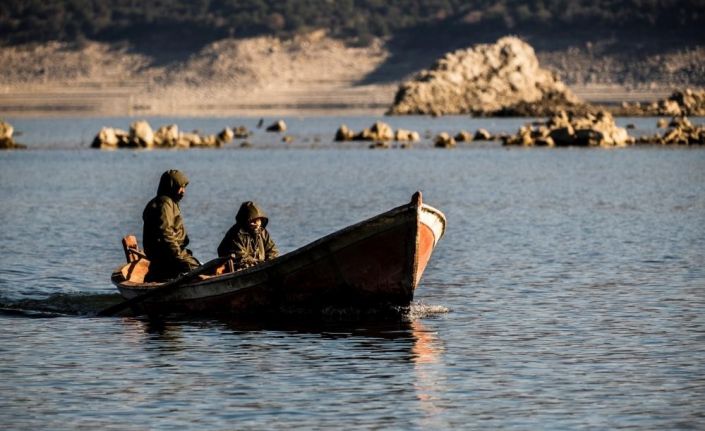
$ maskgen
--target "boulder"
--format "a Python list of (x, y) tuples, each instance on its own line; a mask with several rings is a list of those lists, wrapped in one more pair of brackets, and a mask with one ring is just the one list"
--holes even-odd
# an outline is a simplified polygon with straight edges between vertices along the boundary
[(168, 125), (162, 126), (154, 133), (153, 142), (156, 147), (176, 147), (179, 137), (179, 127), (175, 124)]
[(346, 141), (353, 140), (355, 133), (351, 130), (344, 124), (342, 124), (336, 132), (335, 138), (335, 141)]
[(283, 132), (287, 130), (287, 126), (285, 122), (282, 120), (278, 120), (278, 121), (272, 124), (266, 128), (266, 131), (271, 132)]
[(687, 88), (683, 90), (676, 90), (667, 98), (643, 105), (637, 102), (632, 104), (624, 102), (618, 109), (613, 109), (614, 115), (623, 116), (657, 116), (661, 115), (670, 116), (705, 116), (705, 90), (694, 90)]
[[(234, 136), (232, 137), (239, 139), (245, 139), (249, 137), (252, 133), (244, 126), (238, 126), (233, 129)], [(257, 126), (261, 128), (261, 125)], [(261, 119), (260, 122), (262, 121)]]
[[(678, 112), (674, 115), (691, 116), (705, 116), (705, 90), (697, 91), (688, 88), (684, 90), (677, 90), (672, 93), (668, 100), (668, 101), (673, 102), (678, 106), (678, 109), (671, 109)], [(664, 114), (668, 114), (666, 111)]]
[(705, 125), (694, 125), (685, 117), (675, 117), (669, 122), (669, 127), (662, 136), (656, 136), (641, 140), (639, 142), (654, 143), (658, 143), (666, 145), (705, 145)]
[(458, 142), (470, 142), (473, 140), (473, 136), (470, 132), (462, 130), (456, 134), (455, 139)]
[(11, 124), (4, 121), (0, 121), (0, 149), (23, 149), (27, 147), (14, 141), (13, 136), (14, 132), (14, 128)]
[(200, 144), (196, 146), (203, 147), (219, 147), (221, 144), (221, 142), (216, 135), (204, 135), (206, 136), (201, 136)]
[(4, 121), (0, 121), (0, 139), (4, 139), (6, 140), (8, 139), (13, 140), (14, 128), (11, 124)]
[(118, 147), (119, 140), (116, 133), (114, 128), (108, 127), (103, 127), (98, 133), (95, 137), (91, 145), (92, 148), (107, 149), (113, 149)]
[(492, 135), (485, 129), (481, 128), (476, 131), (476, 132), (473, 138), (474, 140), (483, 141), (489, 141), (493, 139)]
[(202, 146), (202, 139), (200, 135), (196, 133), (180, 133), (177, 142), (176, 147), (183, 148), (197, 147)]
[(411, 142), (415, 142), (420, 140), (420, 136), (418, 132), (402, 129), (398, 129), (394, 134), (394, 141)]
[(144, 120), (140, 120), (132, 123), (130, 127), (129, 133), (129, 137), (132, 144), (139, 147), (146, 148), (151, 148), (154, 144), (154, 134), (152, 129), (148, 122)]
[(412, 80), (403, 83), (397, 91), (393, 105), (389, 110), (388, 114), (471, 114), (481, 116), (504, 115), (523, 115), (540, 116), (557, 111), (562, 108), (575, 108), (582, 105), (575, 95), (551, 72), (540, 67), (532, 46), (515, 37), (503, 37), (494, 44), (484, 44), (446, 54), (427, 70), (420, 71)]
[(520, 128), (516, 135), (503, 138), (504, 145), (535, 146), (552, 146), (621, 147), (634, 143), (635, 139), (629, 136), (626, 129), (617, 126), (610, 112), (602, 111), (595, 114), (578, 115), (561, 111), (544, 123), (527, 124)]
[(456, 142), (455, 139), (445, 132), (442, 132), (435, 137), (434, 142), (434, 146), (440, 148), (452, 148), (456, 146)]
[(359, 133), (353, 136), (353, 140), (387, 141), (390, 141), (394, 139), (394, 134), (392, 128), (387, 124), (379, 121), (374, 123), (371, 127), (365, 129)]
[(226, 127), (217, 135), (217, 139), (219, 143), (218, 146), (230, 143), (234, 139), (235, 135), (234, 131), (230, 128)]

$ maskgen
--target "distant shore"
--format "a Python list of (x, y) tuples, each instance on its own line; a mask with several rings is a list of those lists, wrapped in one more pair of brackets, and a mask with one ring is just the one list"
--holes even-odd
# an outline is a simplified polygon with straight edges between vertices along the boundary
[[(18, 118), (87, 116), (92, 117), (126, 116), (130, 117), (175, 116), (191, 117), (220, 116), (255, 117), (270, 116), (382, 116), (392, 103), (397, 85), (356, 86), (332, 88), (317, 88), (312, 85), (260, 91), (248, 94), (209, 98), (207, 93), (214, 93), (214, 90), (176, 92), (153, 95), (143, 89), (105, 84), (105, 86), (29, 86), (25, 88), (3, 89), (0, 93), (0, 116)], [(670, 95), (670, 89), (632, 90), (617, 86), (595, 85), (593, 86), (571, 87), (575, 94), (583, 100), (596, 105), (616, 106), (624, 102), (652, 102)]]
[[(399, 84), (434, 60), (417, 51), (393, 55), (381, 40), (364, 47), (352, 47), (329, 37), (322, 30), (288, 40), (265, 37), (240, 40), (230, 39), (216, 42), (187, 58), (169, 63), (156, 63), (154, 59), (122, 47), (94, 42), (77, 47), (55, 42), (44, 44), (0, 48), (0, 117), (16, 117), (127, 116), (131, 117), (172, 116), (204, 117), (209, 116), (288, 116), (353, 115), (381, 116), (392, 105)], [(659, 81), (642, 84), (619, 85), (611, 75), (598, 73), (596, 83), (583, 84), (565, 83), (578, 97), (591, 104), (614, 106), (626, 102), (652, 102), (664, 98), (679, 86)], [(565, 64), (577, 64), (582, 55), (568, 52), (572, 57), (538, 54), (540, 60), (560, 75), (570, 73), (560, 68)], [(569, 70), (574, 74), (581, 70), (574, 67)]]

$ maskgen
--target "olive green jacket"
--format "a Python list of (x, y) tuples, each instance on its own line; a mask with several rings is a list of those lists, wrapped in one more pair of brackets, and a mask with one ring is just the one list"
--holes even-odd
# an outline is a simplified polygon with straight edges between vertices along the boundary
[[(268, 217), (254, 202), (249, 201), (242, 204), (236, 216), (236, 222), (228, 231), (218, 247), (218, 256), (232, 256), (235, 269), (246, 268), (277, 257), (280, 253), (266, 228)], [(258, 218), (262, 219), (262, 225), (256, 233), (249, 228), (249, 221)]]
[(150, 262), (151, 279), (161, 279), (170, 278), (198, 266), (198, 262), (186, 248), (189, 240), (182, 218), (178, 202), (180, 198), (178, 191), (180, 187), (185, 187), (188, 183), (188, 178), (182, 172), (171, 170), (164, 173), (161, 178), (157, 194), (146, 206), (143, 213), (143, 241), (146, 255)]

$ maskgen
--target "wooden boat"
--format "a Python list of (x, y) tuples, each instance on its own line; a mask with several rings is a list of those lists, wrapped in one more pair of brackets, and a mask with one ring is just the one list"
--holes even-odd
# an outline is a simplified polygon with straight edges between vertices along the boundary
[(218, 258), (179, 278), (165, 283), (144, 283), (144, 277), (150, 264), (133, 239), (123, 241), (128, 262), (113, 273), (112, 281), (135, 312), (151, 314), (180, 313), (213, 315), (220, 314), (239, 316), (266, 313), (317, 313), (327, 309), (408, 306), (435, 247), (445, 230), (446, 221), (442, 212), (422, 203), (421, 192), (416, 192), (409, 203), (348, 227), (317, 240), (303, 247), (257, 266), (234, 272), (229, 271), (225, 258)]

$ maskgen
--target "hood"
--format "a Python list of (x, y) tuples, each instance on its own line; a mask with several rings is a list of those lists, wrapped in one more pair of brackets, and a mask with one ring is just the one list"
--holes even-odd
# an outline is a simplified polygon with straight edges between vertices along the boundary
[(188, 185), (189, 181), (188, 177), (183, 173), (177, 170), (168, 170), (162, 174), (158, 188), (157, 195), (160, 196), (167, 196), (178, 202), (181, 198), (178, 193), (179, 187), (185, 187)]
[(247, 201), (242, 203), (237, 213), (236, 218), (236, 223), (242, 226), (247, 226), (248, 222), (253, 219), (258, 218), (262, 218), (262, 228), (266, 227), (268, 223), (268, 218), (264, 211), (255, 203), (251, 201)]

